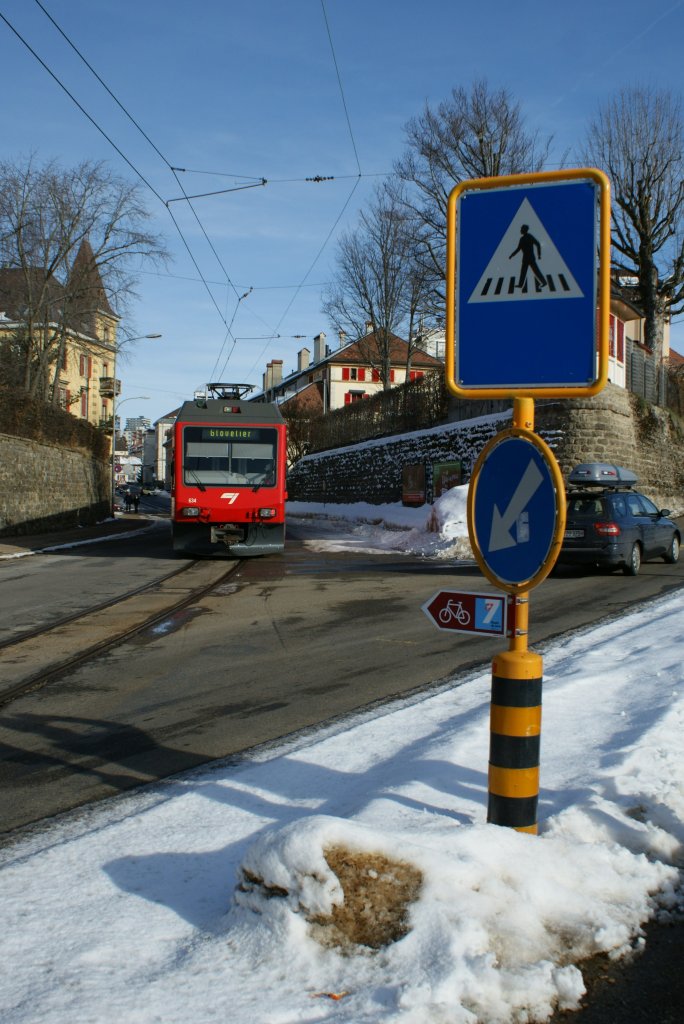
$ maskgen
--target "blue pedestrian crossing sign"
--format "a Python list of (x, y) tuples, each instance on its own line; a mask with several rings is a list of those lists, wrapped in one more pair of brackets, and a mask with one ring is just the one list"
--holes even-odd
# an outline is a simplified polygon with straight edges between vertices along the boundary
[(485, 179), (461, 183), (449, 197), (447, 260), (447, 383), (454, 394), (467, 397), (514, 397), (519, 394), (549, 397), (595, 394), (604, 386), (607, 375), (607, 331), (609, 295), (609, 190), (606, 176), (595, 168)]
[(497, 586), (514, 593), (531, 588), (543, 580), (555, 563), (562, 542), (565, 525), (565, 493), (561, 471), (550, 449), (538, 435), (523, 428), (512, 428), (497, 435), (483, 450), (474, 468), (469, 494), (468, 515), (469, 535), (475, 556), (486, 577)]

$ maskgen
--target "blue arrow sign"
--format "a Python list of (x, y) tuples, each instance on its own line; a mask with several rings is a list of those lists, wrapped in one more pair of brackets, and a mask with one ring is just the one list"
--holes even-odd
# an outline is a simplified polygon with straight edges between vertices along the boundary
[(504, 585), (519, 586), (533, 579), (546, 565), (550, 558), (559, 515), (559, 498), (553, 468), (542, 449), (525, 437), (505, 435), (487, 452), (471, 485), (474, 489), (472, 511), (474, 533), (478, 551), (494, 582)]
[(461, 388), (514, 388), (589, 387), (597, 378), (597, 272), (599, 188), (596, 181), (580, 179), (553, 184), (543, 181), (531, 184), (462, 191), (457, 208), (458, 235), (454, 332), (454, 379)]

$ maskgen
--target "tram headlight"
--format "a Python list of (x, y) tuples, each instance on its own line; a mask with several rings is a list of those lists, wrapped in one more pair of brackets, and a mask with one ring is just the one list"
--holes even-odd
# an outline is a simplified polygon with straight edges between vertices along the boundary
[(259, 508), (258, 513), (259, 517), (265, 519), (274, 518), (277, 514), (275, 508)]
[(195, 506), (190, 506), (182, 509), (181, 514), (184, 517), (197, 517), (200, 515), (200, 511), (199, 507)]

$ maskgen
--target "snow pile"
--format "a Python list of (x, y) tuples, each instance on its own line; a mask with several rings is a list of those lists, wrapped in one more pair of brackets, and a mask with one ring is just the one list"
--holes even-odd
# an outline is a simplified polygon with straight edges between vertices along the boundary
[[(546, 1019), (557, 1008), (577, 1008), (584, 991), (582, 976), (575, 963), (597, 952), (629, 953), (641, 922), (649, 916), (652, 906), (649, 894), (660, 892), (661, 901), (673, 903), (677, 872), (621, 848), (550, 835), (542, 839), (489, 825), (456, 826), (450, 821), (417, 823), (396, 833), (325, 817), (311, 817), (292, 823), (276, 833), (267, 833), (248, 851), (241, 871), (265, 884), (237, 893), (237, 909), (232, 916), (232, 927), (247, 941), (276, 958), (284, 943), (288, 951), (288, 983), (296, 988), (311, 985), (344, 994), (346, 1007), (335, 1019), (349, 1021), (395, 1020), (460, 1022)], [(330, 914), (346, 898), (324, 852), (343, 844), (352, 851), (401, 857), (419, 870), (424, 881), (409, 911), (408, 935), (375, 954), (368, 947), (323, 954), (307, 921)]]
[(345, 528), (344, 536), (304, 541), (309, 548), (322, 551), (366, 551), (370, 548), (376, 551), (396, 552), (441, 559), (473, 560), (473, 556), (468, 537), (466, 509), (467, 505), (468, 483), (451, 489), (435, 500), (434, 504), (414, 508), (397, 504), (387, 505), (374, 505), (363, 503), (321, 505), (301, 502), (287, 502), (288, 519), (315, 517), (317, 522), (324, 519)]

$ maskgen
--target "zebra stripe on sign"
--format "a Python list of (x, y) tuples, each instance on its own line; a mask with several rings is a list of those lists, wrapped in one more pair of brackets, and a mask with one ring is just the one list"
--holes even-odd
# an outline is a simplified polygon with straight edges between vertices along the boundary
[(469, 299), (469, 303), (549, 300), (556, 298), (583, 298), (582, 292), (560, 253), (526, 197), (519, 208), (487, 265)]

